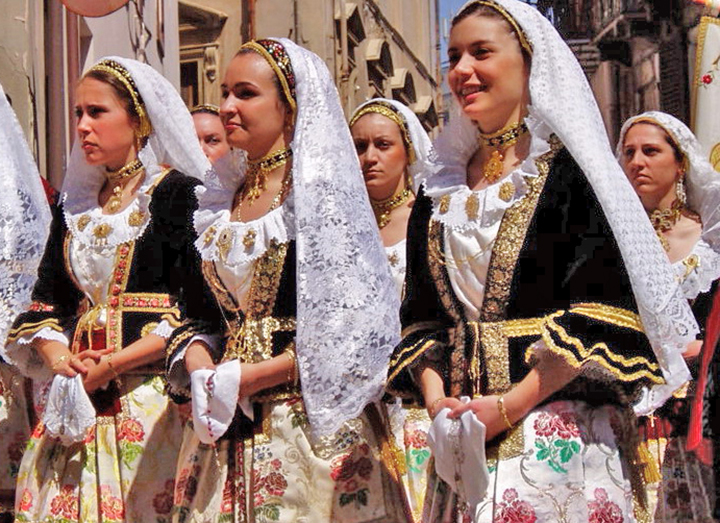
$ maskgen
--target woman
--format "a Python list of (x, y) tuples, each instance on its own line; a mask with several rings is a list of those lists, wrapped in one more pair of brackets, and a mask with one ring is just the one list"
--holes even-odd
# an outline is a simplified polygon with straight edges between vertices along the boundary
[[(167, 521), (172, 507), (171, 495), (181, 429), (179, 410), (168, 401), (157, 363), (164, 353), (166, 339), (181, 320), (186, 295), (203, 292), (189, 287), (193, 233), (189, 222), (195, 205), (193, 189), (210, 165), (196, 144), (191, 119), (174, 87), (149, 66), (131, 60), (111, 57), (98, 62), (81, 78), (76, 91), (77, 140), (68, 164), (61, 202), (54, 219), (29, 310), (17, 318), (8, 337), (7, 356), (21, 371), (37, 380), (53, 379), (42, 420), (34, 429), (18, 474), (16, 517), (17, 521)], [(171, 165), (197, 178), (193, 178), (165, 165)]]
[[(676, 276), (703, 332), (712, 301), (712, 288), (720, 275), (720, 237), (717, 232), (718, 218), (717, 204), (720, 199), (720, 178), (703, 155), (697, 139), (685, 125), (674, 117), (660, 112), (648, 112), (629, 119), (623, 126), (617, 148), (617, 154), (627, 176), (641, 200), (676, 272)], [(715, 495), (710, 464), (709, 440), (703, 445), (699, 460), (694, 453), (685, 452), (691, 400), (686, 397), (669, 403), (658, 414), (645, 421), (645, 431), (650, 451), (655, 454), (663, 475), (653, 487), (659, 488), (654, 521), (711, 521)], [(697, 357), (702, 341), (698, 340), (690, 343), (684, 355), (697, 371)], [(704, 432), (710, 435), (707, 425)]]
[[(367, 189), (398, 293), (402, 296), (406, 270), (406, 240), (408, 219), (420, 184), (431, 171), (435, 154), (429, 139), (417, 117), (408, 107), (394, 100), (378, 98), (368, 101), (357, 108), (350, 119), (349, 125), (361, 166)], [(405, 453), (406, 472), (402, 477), (414, 521), (420, 521), (426, 488), (427, 469), (430, 462), (430, 451), (427, 445), (427, 432), (431, 422), (423, 408), (403, 409), (395, 405), (390, 407), (390, 421), (398, 440), (402, 443)]]
[(203, 271), (221, 311), (203, 304), (170, 343), (169, 377), (174, 392), (192, 396), (194, 431), (185, 431), (175, 491), (176, 511), (178, 521), (224, 521), (228, 519), (266, 521), (404, 521), (405, 516), (392, 445), (381, 427), (379, 409), (364, 406), (381, 395), (385, 368), (399, 329), (397, 315), (398, 301), (364, 190), (358, 164), (331, 77), (320, 58), (284, 38), (246, 42), (229, 65), (222, 85), (225, 98), (221, 111), (231, 147), (245, 151), (248, 159), (225, 171), (222, 164), (201, 193), (195, 220)]
[[(50, 223), (51, 215), (38, 171), (15, 114), (0, 85), (0, 146), (0, 189), (5, 196), (0, 212), (0, 303), (0, 339), (4, 340), (15, 316), (29, 305), (31, 293)], [(30, 410), (26, 395), (29, 388), (24, 377), (0, 358), (0, 521), (12, 520), (17, 475), (24, 447), (30, 434)]]
[[(484, 425), (488, 470), (450, 479), (463, 503), (455, 502), (447, 484), (431, 476), (426, 505), (425, 521), (444, 521), (466, 517), (475, 521), (557, 521), (634, 520), (634, 511), (644, 509), (644, 491), (639, 470), (634, 469), (634, 415), (629, 406), (641, 412), (659, 406), (689, 375), (679, 353), (696, 329), (690, 310), (672, 283), (672, 271), (649, 225), (637, 217), (640, 206), (610, 149), (597, 107), (580, 66), (550, 23), (535, 8), (515, 0), (469, 1), (453, 20), (448, 51), (450, 66), (448, 80), (460, 109), (436, 144), (443, 170), (428, 179), (414, 206), (409, 224), (407, 289), (402, 311), (404, 337), (391, 359), (388, 390), (426, 405), (431, 417), (449, 415), (451, 428), (458, 430), (469, 414)], [(483, 475), (489, 479), (487, 491), (467, 492), (464, 488)], [(455, 465), (462, 468), (463, 456), (455, 455)], [(461, 433), (447, 434), (457, 443)], [(467, 511), (464, 501), (477, 500)]]
[(209, 104), (195, 106), (191, 111), (199, 143), (203, 151), (209, 160), (214, 163), (229, 152), (230, 148), (226, 138), (225, 131), (219, 112), (219, 107)]

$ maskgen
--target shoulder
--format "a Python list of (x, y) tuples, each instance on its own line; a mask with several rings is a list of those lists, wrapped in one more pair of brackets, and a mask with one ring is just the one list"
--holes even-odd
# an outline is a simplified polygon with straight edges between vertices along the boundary
[(194, 192), (194, 188), (202, 183), (199, 180), (193, 177), (184, 174), (177, 170), (171, 169), (163, 178), (157, 186), (154, 192), (154, 196), (168, 195), (172, 195), (180, 193), (189, 193)]
[(197, 198), (195, 192), (195, 188), (202, 183), (195, 178), (186, 175), (176, 170), (170, 170), (159, 183), (153, 192), (151, 205), (153, 214), (159, 217), (165, 216), (169, 218), (174, 217), (181, 217), (184, 219), (197, 209)]

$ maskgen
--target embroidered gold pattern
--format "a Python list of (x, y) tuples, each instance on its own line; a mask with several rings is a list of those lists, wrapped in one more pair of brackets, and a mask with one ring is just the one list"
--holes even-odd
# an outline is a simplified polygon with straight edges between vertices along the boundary
[(128, 218), (128, 223), (130, 226), (137, 227), (141, 226), (144, 223), (145, 213), (141, 211), (133, 211)]
[(504, 434), (497, 444), (487, 446), (487, 460), (490, 467), (495, 466), (498, 460), (503, 461), (522, 455), (524, 451), (524, 439), (523, 424), (520, 423)]
[(24, 323), (13, 329), (8, 332), (7, 341), (9, 342), (14, 341), (18, 338), (26, 335), (35, 333), (46, 327), (48, 327), (59, 332), (63, 332), (63, 328), (61, 327), (57, 318), (48, 318), (38, 322)]
[(262, 257), (256, 262), (248, 298), (247, 315), (252, 318), (259, 318), (272, 315), (278, 289), (288, 248), (288, 243), (281, 243), (273, 239)]
[(207, 246), (214, 240), (217, 230), (217, 225), (213, 225), (207, 229), (203, 237), (204, 245)]
[(240, 309), (234, 298), (222, 283), (217, 273), (217, 269), (213, 261), (202, 261), (202, 272), (214, 295), (220, 306), (230, 313), (237, 313)]
[(631, 329), (640, 332), (644, 331), (640, 316), (628, 310), (599, 303), (580, 303), (578, 304), (573, 304), (570, 309), (570, 313), (577, 314), (604, 322), (612, 324), (619, 327)]
[(500, 199), (508, 203), (515, 194), (515, 187), (513, 183), (509, 181), (500, 184), (498, 195)]
[(465, 209), (468, 219), (472, 220), (476, 220), (478, 218), (479, 206), (479, 199), (476, 193), (472, 192), (468, 197), (465, 204)]
[(93, 229), (93, 234), (96, 238), (101, 239), (105, 239), (111, 233), (113, 229), (108, 223), (102, 223), (98, 225)]
[(699, 257), (695, 254), (691, 254), (691, 255), (685, 258), (682, 262), (685, 268), (685, 272), (682, 278), (683, 282), (693, 272), (699, 267), (700, 261)]
[(254, 229), (249, 229), (245, 234), (242, 240), (242, 242), (246, 249), (251, 249), (255, 245), (257, 233)]
[(399, 263), (400, 262), (398, 254), (394, 252), (389, 255), (388, 256), (388, 261), (392, 267), (396, 267)]
[(160, 322), (150, 322), (143, 326), (141, 330), (141, 338), (150, 334), (158, 327), (159, 323)]
[(196, 330), (189, 328), (178, 335), (173, 337), (170, 343), (167, 344), (166, 349), (166, 354), (169, 358), (185, 341), (198, 334)]
[(550, 170), (550, 164), (557, 153), (562, 148), (562, 144), (554, 134), (550, 139), (551, 150), (536, 160), (539, 175), (533, 178), (527, 178), (529, 189), (526, 195), (507, 209), (503, 218), (496, 238), (488, 271), (488, 276), (483, 305), (481, 311), (481, 320), (486, 321), (499, 321), (504, 319), (506, 315), (506, 305), (509, 301), (510, 288), (517, 260), (541, 193)]
[(496, 323), (484, 323), (480, 324), (480, 336), (485, 358), (485, 363), (487, 367), (487, 391), (474, 391), (474, 393), (483, 392), (487, 394), (503, 394), (509, 391), (511, 387), (510, 374), (510, 367), (508, 338), (505, 334), (502, 322)]
[(233, 331), (227, 341), (225, 353), (223, 357), (224, 361), (239, 359), (243, 362), (250, 362), (255, 363), (269, 359), (273, 357), (273, 334), (277, 332), (293, 332), (296, 327), (295, 318), (277, 318), (269, 316), (258, 319), (252, 319), (246, 318), (241, 327)]
[(441, 197), (439, 201), (439, 213), (441, 214), (445, 214), (448, 212), (450, 204), (451, 199), (451, 195), (450, 194), (446, 194), (442, 196)]
[(80, 216), (77, 222), (77, 226), (78, 230), (83, 231), (87, 226), (90, 222), (91, 220), (90, 216), (89, 216), (85, 214)]
[(225, 228), (220, 234), (216, 242), (217, 249), (223, 261), (225, 260), (232, 245), (235, 233), (231, 228)]

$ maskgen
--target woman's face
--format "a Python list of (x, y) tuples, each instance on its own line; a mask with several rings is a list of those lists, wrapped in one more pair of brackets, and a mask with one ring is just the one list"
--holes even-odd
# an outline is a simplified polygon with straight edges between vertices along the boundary
[(352, 136), (361, 165), (366, 185), (371, 196), (375, 199), (383, 199), (392, 196), (404, 178), (408, 159), (401, 131), (397, 124), (388, 118), (378, 113), (368, 113), (357, 120), (351, 129)]
[(246, 150), (250, 159), (258, 159), (279, 146), (288, 123), (289, 114), (276, 85), (273, 70), (264, 58), (253, 52), (235, 56), (230, 63), (221, 86), (224, 100), (220, 109), (221, 118), (225, 126), (228, 141), (231, 146)]
[(657, 202), (675, 190), (675, 184), (682, 176), (682, 166), (677, 160), (672, 146), (668, 143), (665, 131), (654, 125), (645, 123), (634, 124), (627, 132), (623, 144), (621, 162), (626, 175), (641, 199), (646, 196)]
[(86, 77), (80, 81), (76, 93), (76, 104), (75, 111), (77, 119), (77, 132), (87, 162), (91, 165), (102, 165), (111, 170), (116, 170), (135, 158), (137, 152), (135, 148), (135, 135), (136, 123), (129, 114), (124, 104), (109, 84), (93, 78)]
[(207, 158), (213, 163), (227, 153), (230, 148), (226, 138), (223, 124), (221, 118), (217, 115), (201, 112), (193, 114), (193, 120), (200, 145)]
[(482, 132), (489, 133), (499, 130), (509, 123), (519, 121), (523, 115), (529, 101), (528, 88), (529, 68), (526, 64), (517, 38), (504, 21), (484, 16), (471, 15), (457, 23), (451, 30), (448, 52), (450, 67), (448, 75), (448, 82), (461, 107), (467, 116), (478, 124)]

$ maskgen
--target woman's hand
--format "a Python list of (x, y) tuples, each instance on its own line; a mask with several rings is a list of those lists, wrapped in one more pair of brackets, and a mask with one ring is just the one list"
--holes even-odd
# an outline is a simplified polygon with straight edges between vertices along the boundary
[(103, 387), (113, 379), (116, 375), (115, 371), (109, 365), (107, 358), (103, 359), (98, 362), (91, 358), (89, 358), (84, 361), (88, 368), (88, 371), (83, 379), (83, 384), (86, 392), (91, 393), (99, 388)]
[(258, 379), (257, 364), (247, 363), (241, 363), (241, 379), (238, 400), (251, 397), (259, 391), (258, 386)]
[[(484, 396), (476, 398), (467, 403), (461, 403), (447, 416), (454, 419), (458, 418), (468, 411), (471, 411), (479, 421), (485, 425), (486, 429), (486, 441), (490, 441), (508, 429), (508, 427), (499, 409), (498, 400), (499, 396), (494, 395), (490, 396)], [(508, 413), (511, 423), (514, 421), (509, 412)]]
[(87, 366), (78, 355), (72, 355), (69, 351), (57, 357), (53, 363), (51, 363), (50, 367), (53, 374), (59, 374), (71, 378), (79, 374), (85, 375), (89, 371)]
[(185, 354), (184, 360), (186, 369), (189, 375), (195, 370), (204, 369), (214, 369), (216, 366), (213, 361), (205, 344), (201, 342), (193, 342), (188, 348)]
[(446, 408), (453, 410), (462, 405), (462, 403), (459, 399), (452, 397), (440, 397), (437, 398), (427, 405), (427, 411), (430, 418), (434, 419), (437, 414), (442, 410)]
[(702, 340), (695, 340), (687, 344), (686, 350), (682, 353), (683, 357), (686, 361), (691, 361), (697, 358), (701, 350), (703, 342)]

